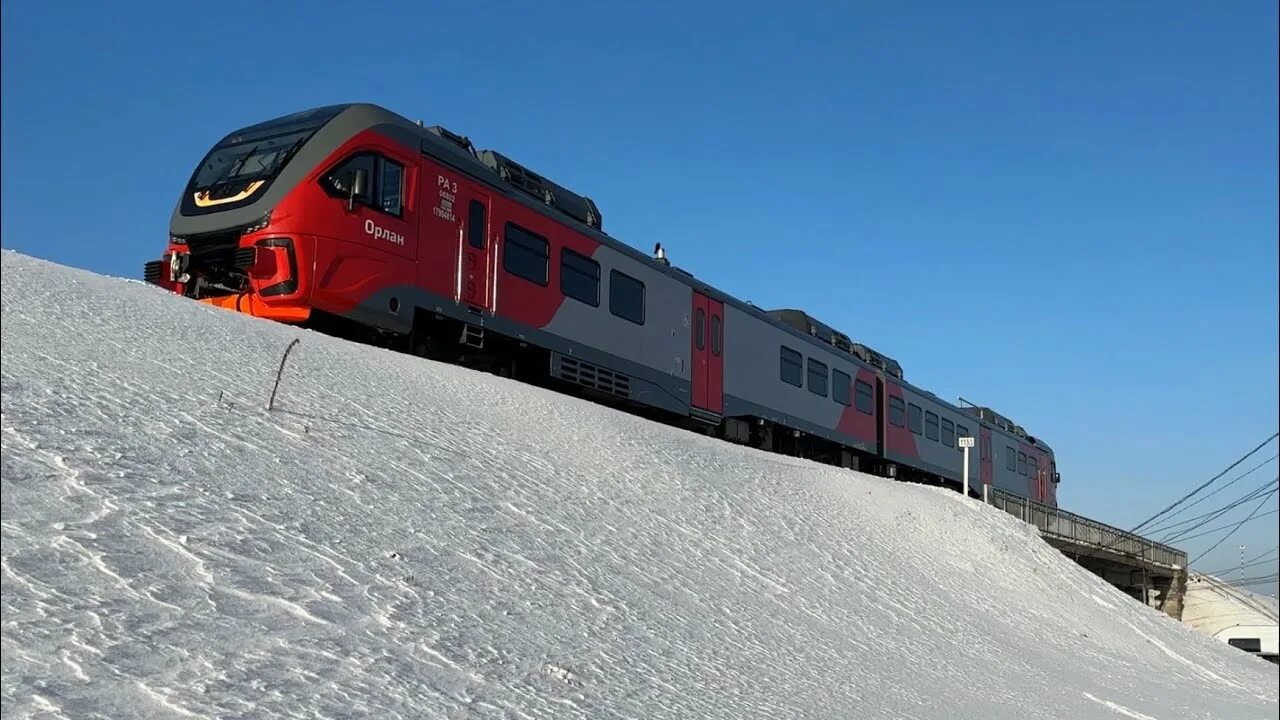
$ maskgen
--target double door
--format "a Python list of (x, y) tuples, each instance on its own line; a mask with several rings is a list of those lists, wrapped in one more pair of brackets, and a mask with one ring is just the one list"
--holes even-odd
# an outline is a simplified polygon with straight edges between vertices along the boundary
[(723, 414), (724, 322), (723, 303), (694, 291), (691, 327), (692, 358), (691, 377), (691, 406), (715, 414)]

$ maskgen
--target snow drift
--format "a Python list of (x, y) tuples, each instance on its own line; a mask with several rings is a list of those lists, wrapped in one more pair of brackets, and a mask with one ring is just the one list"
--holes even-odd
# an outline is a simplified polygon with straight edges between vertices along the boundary
[[(934, 718), (1260, 718), (1277, 714), (1276, 668), (1132, 601), (1047, 546), (1017, 520), (948, 491), (913, 486), (738, 447), (496, 377), (345, 342), (181, 300), (141, 283), (111, 279), (8, 252), (3, 253), (3, 404), (2, 699), (4, 717), (91, 717)], [(282, 351), (293, 338), (302, 338), (286, 368), (275, 413), (264, 408)]]

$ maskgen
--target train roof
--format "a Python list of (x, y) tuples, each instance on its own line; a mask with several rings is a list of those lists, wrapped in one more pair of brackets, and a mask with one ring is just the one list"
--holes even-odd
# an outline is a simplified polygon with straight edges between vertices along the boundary
[(872, 366), (882, 370), (899, 379), (903, 379), (903, 371), (901, 365), (895, 360), (876, 351), (860, 343), (853, 342), (849, 336), (818, 320), (802, 310), (793, 309), (766, 310), (766, 314), (806, 334), (811, 335), (855, 357)]

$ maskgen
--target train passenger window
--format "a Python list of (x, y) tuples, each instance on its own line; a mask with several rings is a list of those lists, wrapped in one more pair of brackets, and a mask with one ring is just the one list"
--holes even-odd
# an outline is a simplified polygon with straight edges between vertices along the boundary
[(1017, 452), (1018, 471), (1020, 475), (1027, 476), (1027, 458), (1024, 452)]
[(935, 441), (939, 440), (939, 416), (935, 413), (930, 411), (925, 413), (925, 434), (926, 438)]
[(1261, 653), (1261, 638), (1229, 638), (1227, 643), (1231, 646), (1248, 652), (1257, 653)]
[(568, 248), (562, 248), (561, 257), (560, 287), (563, 295), (595, 307), (599, 306), (600, 267), (597, 262)]
[(909, 404), (908, 421), (910, 431), (918, 435), (922, 433), (922, 416), (923, 412), (920, 406), (913, 404)]
[(797, 351), (782, 345), (780, 353), (780, 376), (783, 381), (796, 387), (802, 387), (803, 375), (802, 356)]
[(470, 246), (477, 249), (484, 249), (486, 234), (486, 209), (483, 202), (473, 199), (469, 205), (467, 234)]
[(812, 393), (826, 397), (828, 389), (828, 368), (825, 364), (811, 358), (808, 359), (808, 388)]
[(941, 431), (942, 443), (949, 447), (953, 447), (955, 443), (955, 428), (952, 422), (944, 418), (941, 422)]
[(1006, 466), (1008, 470), (1016, 472), (1017, 471), (1016, 458), (1016, 454), (1014, 450), (1011, 446), (1006, 446)]
[(640, 281), (616, 270), (611, 270), (610, 281), (610, 310), (612, 314), (640, 325), (645, 323), (645, 285)]
[[(965, 426), (959, 425), (955, 425), (956, 437), (969, 437), (968, 430)], [(944, 433), (945, 431), (945, 425), (944, 427)]]
[(846, 373), (837, 369), (832, 371), (831, 396), (834, 401), (847, 406), (851, 404), (851, 397), (850, 393), (852, 378)]
[(723, 338), (722, 337), (722, 322), (720, 314), (713, 314), (711, 325), (711, 346), (712, 354), (717, 357), (721, 354)]
[(860, 380), (855, 381), (856, 409), (865, 414), (873, 414), (873, 392), (870, 384)]
[(705, 349), (705, 313), (702, 308), (698, 308), (695, 313), (694, 330), (695, 345), (698, 350)]
[(380, 178), (378, 184), (379, 206), (382, 211), (398, 217), (402, 214), (402, 197), (404, 169), (402, 165), (386, 158), (379, 158), (380, 168)]
[(888, 403), (889, 409), (889, 422), (893, 425), (900, 428), (905, 426), (905, 412), (904, 402), (900, 397), (894, 396), (890, 396)]
[(545, 287), (548, 283), (548, 271), (549, 245), (547, 239), (511, 223), (505, 225), (505, 241), (502, 254), (504, 268), (508, 273)]

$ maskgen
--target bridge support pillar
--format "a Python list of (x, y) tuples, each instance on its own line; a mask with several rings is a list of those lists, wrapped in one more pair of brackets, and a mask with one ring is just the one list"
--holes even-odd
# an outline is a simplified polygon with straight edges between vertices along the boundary
[(1157, 608), (1174, 619), (1181, 620), (1182, 618), (1188, 573), (1185, 568), (1178, 568), (1172, 577), (1163, 577), (1155, 578), (1155, 587), (1160, 591)]

